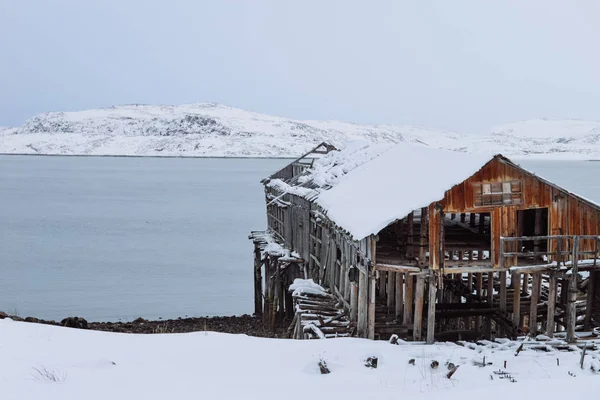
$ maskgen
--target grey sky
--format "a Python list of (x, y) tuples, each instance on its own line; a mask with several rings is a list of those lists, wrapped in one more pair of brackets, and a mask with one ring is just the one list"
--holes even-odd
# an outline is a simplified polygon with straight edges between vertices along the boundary
[(128, 103), (169, 104), (214, 101), (265, 113), (304, 119), (336, 119), (367, 123), (407, 123), (472, 132), (489, 130), (492, 125), (535, 117), (600, 119), (600, 2), (594, 0), (402, 1), (171, 0), (0, 0), (0, 125), (17, 125), (36, 113), (54, 110), (76, 110)]

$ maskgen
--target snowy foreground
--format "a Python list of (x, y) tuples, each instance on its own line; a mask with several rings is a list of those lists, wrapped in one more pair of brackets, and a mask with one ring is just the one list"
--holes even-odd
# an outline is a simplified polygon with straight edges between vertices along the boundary
[(408, 125), (365, 125), (336, 121), (296, 120), (257, 113), (213, 103), (201, 103), (175, 106), (128, 105), (74, 112), (52, 112), (40, 114), (29, 119), (21, 127), (0, 128), (0, 153), (17, 154), (153, 156), (214, 157), (296, 157), (323, 141), (327, 141), (339, 147), (349, 140), (364, 140), (374, 143), (394, 144), (402, 142), (423, 144), (431, 147), (470, 153), (485, 152), (498, 152), (510, 157), (529, 157), (559, 159), (600, 159), (600, 122), (592, 121), (535, 119), (497, 126), (475, 135)]
[[(598, 365), (598, 353), (592, 353), (586, 357), (583, 370), (579, 367), (580, 352), (541, 352), (525, 349), (516, 357), (517, 342), (495, 343), (471, 349), (453, 344), (440, 344), (431, 346), (403, 344), (399, 345), (358, 339), (336, 339), (301, 341), (255, 338), (239, 335), (204, 333), (157, 335), (114, 334), (16, 322), (6, 319), (0, 321), (0, 398), (4, 400), (21, 399), (170, 399), (187, 398), (210, 399), (367, 399), (399, 399), (409, 395), (411, 399), (483, 399), (535, 398), (539, 396), (548, 399), (573, 398), (592, 398), (600, 389), (600, 375), (589, 367)], [(365, 368), (364, 359), (373, 356), (378, 357), (378, 369)], [(321, 375), (318, 365), (320, 357), (326, 361), (332, 373)], [(448, 361), (460, 366), (451, 379), (446, 378)], [(492, 365), (481, 367), (473, 364), (484, 360)], [(431, 369), (433, 359), (439, 362), (439, 368)], [(500, 370), (508, 372), (511, 378), (498, 374)], [(52, 377), (42, 377), (46, 370)]]

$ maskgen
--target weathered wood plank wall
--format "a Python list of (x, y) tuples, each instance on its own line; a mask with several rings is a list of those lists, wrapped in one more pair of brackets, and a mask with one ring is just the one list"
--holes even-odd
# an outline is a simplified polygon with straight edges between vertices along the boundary
[[(584, 234), (589, 235), (600, 235), (600, 210), (590, 203), (576, 197), (565, 191), (559, 189), (524, 170), (502, 159), (495, 158), (466, 180), (458, 184), (446, 192), (444, 198), (440, 201), (445, 213), (475, 213), (490, 212), (492, 219), (492, 250), (494, 266), (498, 267), (499, 255), (499, 236), (517, 236), (518, 223), (517, 210), (537, 208), (548, 208), (548, 234), (553, 235), (563, 234), (576, 235)], [(480, 207), (475, 205), (475, 197), (474, 186), (483, 182), (507, 182), (511, 181), (521, 181), (522, 204), (506, 206), (488, 206)], [(592, 251), (594, 244), (590, 241), (585, 241), (581, 246), (580, 251)], [(554, 251), (557, 245), (554, 241), (549, 244)]]

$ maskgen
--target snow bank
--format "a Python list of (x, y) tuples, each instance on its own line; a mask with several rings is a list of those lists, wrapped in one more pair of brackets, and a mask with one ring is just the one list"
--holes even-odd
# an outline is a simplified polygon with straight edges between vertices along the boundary
[[(133, 335), (86, 331), (1, 320), (0, 325), (0, 396), (3, 400), (124, 399), (142, 399), (153, 400), (195, 398), (210, 399), (268, 399), (304, 400), (309, 397), (355, 400), (368, 398), (387, 399), (400, 398), (462, 400), (469, 398), (484, 398), (488, 400), (505, 400), (512, 397), (573, 398), (592, 398), (600, 389), (600, 376), (590, 370), (591, 363), (597, 361), (588, 356), (583, 370), (579, 368), (580, 353), (536, 352), (526, 349), (515, 357), (513, 348), (472, 350), (452, 344), (422, 345), (392, 345), (385, 341), (372, 341), (361, 339), (337, 339), (301, 341), (251, 338), (246, 336), (199, 332), (187, 334), (155, 335)], [(58, 383), (40, 377), (33, 368), (45, 369), (59, 377)], [(322, 357), (332, 373), (321, 376), (317, 363)], [(460, 365), (451, 380), (446, 378), (448, 362)], [(377, 369), (366, 368), (363, 362), (369, 357), (378, 357)], [(493, 373), (500, 370), (509, 373), (515, 382)], [(491, 365), (482, 368), (474, 364), (485, 357)], [(439, 361), (439, 367), (433, 370), (430, 365), (433, 360)]]

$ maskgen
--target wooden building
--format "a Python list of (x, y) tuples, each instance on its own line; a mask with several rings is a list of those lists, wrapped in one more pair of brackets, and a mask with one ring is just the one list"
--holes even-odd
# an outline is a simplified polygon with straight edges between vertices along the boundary
[[(600, 282), (597, 262), (600, 242), (600, 205), (538, 176), (501, 155), (486, 157), (432, 149), (423, 146), (403, 144), (391, 148), (381, 145), (353, 145), (340, 151), (325, 142), (264, 180), (268, 229), (250, 235), (255, 244), (255, 313), (263, 315), (266, 324), (273, 328), (291, 324), (289, 332), (297, 331), (304, 312), (321, 338), (343, 334), (375, 339), (387, 339), (393, 334), (410, 339), (426, 341), (488, 338), (543, 333), (550, 336), (563, 334), (573, 341), (579, 331), (588, 331), (600, 321)], [(311, 299), (304, 299), (306, 307), (300, 310), (288, 288), (297, 278), (309, 279), (329, 290), (331, 295), (323, 309)]]

